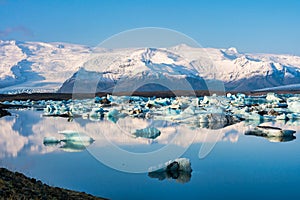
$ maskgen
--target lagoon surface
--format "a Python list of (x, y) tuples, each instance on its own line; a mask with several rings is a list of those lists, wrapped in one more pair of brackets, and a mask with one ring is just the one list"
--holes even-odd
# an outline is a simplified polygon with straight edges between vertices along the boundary
[[(256, 125), (245, 122), (238, 123), (216, 130), (202, 128), (192, 129), (173, 125), (163, 122), (155, 122), (143, 119), (125, 118), (114, 123), (105, 119), (96, 122), (82, 119), (75, 119), (71, 121), (66, 118), (56, 117), (44, 117), (42, 111), (29, 110), (10, 110), (13, 116), (7, 116), (0, 119), (0, 150), (1, 166), (14, 171), (19, 171), (30, 177), (34, 177), (50, 185), (81, 191), (94, 195), (111, 199), (257, 199), (300, 199), (299, 185), (300, 181), (300, 144), (299, 140), (300, 126), (296, 123), (266, 123), (275, 126), (296, 130), (296, 139), (289, 141), (271, 140), (261, 137), (244, 135), (245, 131)], [(169, 141), (173, 141), (172, 145), (184, 153), (180, 156), (190, 159), (192, 168), (191, 176), (167, 177), (160, 175), (150, 175), (146, 172), (140, 173), (126, 172), (130, 167), (140, 165), (131, 161), (126, 162), (126, 157), (121, 158), (112, 151), (110, 155), (111, 163), (106, 161), (107, 157), (103, 157), (106, 163), (102, 162), (97, 155), (109, 151), (112, 144), (127, 152), (137, 153), (158, 152), (162, 148), (169, 145)], [(43, 145), (44, 137), (61, 137), (58, 131), (75, 130), (86, 133), (96, 140), (85, 148), (78, 148), (78, 146), (59, 145)], [(147, 127), (151, 123), (157, 123), (162, 135), (154, 140), (143, 138), (133, 138), (126, 133), (133, 129)], [(218, 142), (204, 158), (199, 158), (199, 150), (202, 145)], [(152, 164), (144, 160), (145, 165)]]

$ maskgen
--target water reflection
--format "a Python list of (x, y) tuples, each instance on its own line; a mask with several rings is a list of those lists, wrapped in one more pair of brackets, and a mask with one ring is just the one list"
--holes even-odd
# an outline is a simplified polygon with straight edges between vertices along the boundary
[[(157, 121), (127, 117), (120, 119), (116, 123), (106, 120), (96, 122), (80, 118), (70, 121), (64, 118), (52, 117), (43, 117), (41, 112), (30, 110), (12, 110), (13, 116), (7, 116), (0, 119), (0, 157), (16, 157), (20, 151), (29, 154), (42, 154), (52, 152), (57, 150), (72, 151), (81, 151), (87, 148), (97, 148), (107, 146), (108, 142), (120, 146), (126, 150), (139, 151), (143, 152), (148, 151), (154, 151), (169, 143), (176, 135), (177, 137), (175, 144), (181, 147), (186, 147), (190, 145), (192, 140), (193, 143), (199, 143), (221, 141), (237, 142), (239, 137), (257, 125), (246, 122), (242, 122), (216, 130), (203, 128), (191, 129), (185, 126), (173, 124), (169, 122)], [(59, 132), (65, 130), (72, 130), (83, 133), (94, 139), (95, 143), (83, 144), (77, 144), (70, 142), (60, 143), (56, 145), (43, 145), (44, 137), (55, 137), (59, 140), (65, 139)], [(143, 129), (154, 126), (161, 132), (161, 135), (154, 139), (133, 136), (134, 130)], [(288, 127), (298, 131), (300, 128), (291, 122), (286, 123), (282, 122), (276, 122), (278, 127)], [(293, 140), (296, 137), (291, 137), (277, 138), (267, 138), (269, 141), (284, 142)], [(137, 146), (142, 147), (137, 150), (131, 147)], [(179, 131), (187, 134), (177, 135)], [(270, 122), (264, 124), (275, 125)], [(193, 133), (196, 137), (192, 137)]]
[(60, 132), (65, 137), (61, 140), (60, 140), (55, 137), (45, 137), (43, 143), (46, 146), (59, 146), (59, 148), (67, 152), (77, 152), (85, 150), (86, 148), (94, 142), (94, 139), (84, 134), (73, 131), (67, 130), (66, 131)]
[(175, 182), (182, 183), (186, 183), (190, 181), (191, 179), (191, 172), (179, 171), (166, 171), (162, 172), (149, 172), (148, 175), (150, 178), (154, 178), (159, 180), (161, 181), (166, 179), (168, 180), (173, 179), (177, 181)]
[(293, 140), (296, 139), (296, 136), (292, 135), (288, 136), (277, 137), (273, 136), (274, 137), (259, 135), (253, 134), (250, 132), (246, 132), (245, 135), (253, 136), (257, 137), (261, 137), (266, 139), (270, 141), (271, 142), (288, 142)]

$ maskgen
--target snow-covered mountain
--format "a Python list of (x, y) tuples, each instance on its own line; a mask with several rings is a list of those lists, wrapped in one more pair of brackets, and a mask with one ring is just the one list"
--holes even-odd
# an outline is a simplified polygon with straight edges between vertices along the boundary
[(72, 75), (83, 63), (85, 57), (90, 53), (90, 48), (78, 45), (59, 43), (25, 42), (11, 41), (0, 41), (0, 93), (38, 92), (53, 92), (58, 90), (62, 83)]
[(76, 89), (84, 91), (90, 89), (90, 85), (96, 86), (96, 91), (109, 91), (116, 89), (122, 91), (134, 87), (140, 90), (164, 90), (167, 86), (174, 90), (197, 89), (206, 89), (205, 80), (218, 80), (223, 81), (227, 90), (246, 91), (300, 83), (300, 57), (291, 55), (261, 54), (240, 53), (234, 48), (225, 49), (207, 48), (194, 48), (183, 44), (173, 47), (160, 49), (152, 48), (110, 49), (99, 49), (95, 53), (91, 48), (80, 45), (61, 43), (24, 42), (8, 41), (0, 41), (0, 93), (23, 92), (42, 92), (49, 91), (72, 92), (76, 82)]

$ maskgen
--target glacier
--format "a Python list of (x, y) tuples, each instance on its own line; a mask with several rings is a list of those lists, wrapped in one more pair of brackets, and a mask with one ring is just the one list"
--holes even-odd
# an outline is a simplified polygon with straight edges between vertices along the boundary
[[(227, 49), (209, 48), (198, 48), (182, 45), (166, 48), (139, 48), (117, 49), (101, 49), (97, 51), (90, 47), (81, 45), (56, 42), (57, 43), (33, 42), (23, 42), (11, 40), (6, 41), (0, 40), (0, 93), (62, 92), (72, 92), (74, 83), (78, 77), (84, 81), (96, 80), (90, 84), (95, 84), (99, 90), (106, 91), (118, 90), (122, 91), (135, 83), (139, 82), (144, 84), (135, 84), (136, 89), (147, 91), (171, 89), (171, 90), (184, 89), (193, 89), (198, 90), (207, 89), (206, 81), (217, 80), (223, 82), (227, 91), (247, 91), (268, 89), (273, 90), (299, 88), (300, 80), (300, 57), (293, 55), (258, 53), (242, 53), (232, 47)], [(158, 81), (158, 85), (151, 84)], [(176, 87), (176, 83), (181, 87)]]

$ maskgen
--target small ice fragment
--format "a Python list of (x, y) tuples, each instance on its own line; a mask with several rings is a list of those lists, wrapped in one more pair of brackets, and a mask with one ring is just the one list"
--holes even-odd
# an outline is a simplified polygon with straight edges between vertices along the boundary
[(132, 134), (135, 135), (137, 137), (141, 137), (145, 138), (154, 139), (161, 135), (160, 129), (159, 131), (157, 128), (153, 127), (148, 127), (143, 129), (138, 129)]
[(60, 141), (66, 142), (79, 143), (84, 145), (87, 144), (89, 145), (90, 144), (94, 141), (94, 139), (85, 134), (70, 130), (66, 130), (66, 131), (59, 132), (59, 133), (64, 135), (66, 137), (62, 140)]
[(56, 144), (60, 143), (60, 140), (54, 137), (45, 137), (43, 141), (44, 146), (45, 145)]
[(253, 135), (267, 137), (286, 137), (293, 136), (294, 132), (295, 133), (297, 132), (293, 130), (282, 130), (281, 128), (269, 126), (256, 126), (254, 130), (246, 132), (245, 134), (248, 135)]
[(113, 122), (114, 123), (115, 123), (120, 119), (118, 118), (122, 118), (126, 117), (126, 114), (122, 113), (121, 113), (117, 110), (115, 109), (110, 110), (107, 114), (107, 119)]

